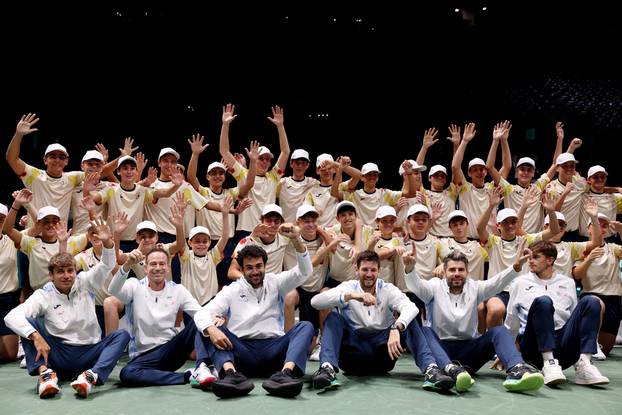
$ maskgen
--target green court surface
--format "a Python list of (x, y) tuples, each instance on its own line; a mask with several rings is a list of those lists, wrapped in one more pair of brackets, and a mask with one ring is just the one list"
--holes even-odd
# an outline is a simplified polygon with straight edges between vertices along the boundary
[[(261, 380), (255, 379), (255, 388), (248, 397), (220, 401), (212, 393), (192, 389), (187, 385), (160, 387), (124, 388), (117, 385), (119, 370), (127, 359), (123, 359), (112, 374), (107, 384), (100, 387), (86, 400), (77, 399), (67, 381), (62, 383), (61, 393), (53, 399), (41, 401), (35, 393), (35, 377), (31, 377), (15, 363), (0, 365), (0, 414), (79, 414), (83, 415), (108, 414), (129, 414), (133, 415), (219, 413), (232, 414), (275, 414), (301, 415), (306, 414), (435, 414), (572, 414), (579, 413), (588, 415), (605, 414), (618, 415), (622, 413), (622, 348), (616, 348), (613, 355), (607, 361), (595, 363), (611, 383), (605, 387), (587, 387), (574, 384), (574, 368), (565, 370), (569, 383), (556, 389), (545, 387), (538, 391), (523, 394), (506, 392), (501, 385), (505, 374), (488, 369), (482, 369), (476, 378), (476, 383), (469, 392), (444, 394), (424, 391), (421, 387), (423, 378), (409, 355), (402, 357), (391, 374), (383, 377), (348, 377), (338, 374), (342, 385), (338, 390), (318, 393), (307, 386), (297, 399), (286, 399), (268, 396), (261, 386)], [(317, 362), (308, 362), (307, 379), (318, 367)]]

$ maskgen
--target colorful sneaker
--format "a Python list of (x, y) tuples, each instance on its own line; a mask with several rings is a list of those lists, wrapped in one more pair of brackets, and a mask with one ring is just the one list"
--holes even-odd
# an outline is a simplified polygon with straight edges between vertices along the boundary
[(242, 396), (247, 394), (254, 389), (254, 384), (247, 379), (241, 372), (234, 371), (233, 369), (228, 369), (225, 373), (224, 377), (212, 383), (212, 390), (215, 395), (221, 398), (230, 398)]
[(507, 371), (506, 379), (503, 383), (503, 386), (509, 391), (527, 391), (536, 390), (542, 387), (544, 383), (544, 376), (537, 370), (523, 363), (521, 363), (514, 366)]
[(424, 390), (448, 390), (454, 387), (455, 383), (453, 379), (449, 376), (445, 375), (441, 369), (435, 364), (430, 364), (426, 369), (424, 376), (424, 382), (422, 386)]
[(269, 394), (282, 397), (291, 398), (299, 395), (303, 387), (303, 382), (301, 378), (295, 376), (291, 369), (286, 368), (281, 371), (276, 372), (269, 378), (262, 383), (262, 386)]
[(70, 384), (74, 389), (79, 397), (87, 398), (92, 389), (96, 384), (98, 378), (97, 374), (90, 370), (87, 370), (82, 373)]
[(465, 392), (475, 383), (471, 376), (468, 372), (463, 366), (458, 363), (451, 363), (445, 367), (445, 373), (450, 376), (453, 380), (455, 384), (455, 388), (458, 393)]
[(37, 387), (37, 391), (41, 399), (49, 398), (53, 397), (60, 391), (60, 387), (58, 385), (58, 379), (56, 374), (53, 370), (49, 368), (43, 372), (39, 375)]
[(190, 384), (193, 388), (197, 388), (205, 390), (210, 389), (213, 382), (218, 380), (218, 376), (214, 366), (209, 366), (202, 362), (192, 373), (189, 380)]
[(544, 361), (542, 371), (544, 378), (544, 383), (548, 386), (563, 384), (567, 382), (567, 380), (559, 363), (557, 359), (549, 359), (548, 361)]
[(609, 379), (601, 374), (597, 367), (592, 364), (589, 360), (581, 359), (575, 364), (575, 383), (581, 385), (604, 385), (609, 383)]
[(340, 386), (340, 384), (336, 377), (336, 373), (331, 364), (325, 364), (319, 368), (319, 370), (313, 375), (312, 382), (313, 388), (318, 389), (332, 389)]

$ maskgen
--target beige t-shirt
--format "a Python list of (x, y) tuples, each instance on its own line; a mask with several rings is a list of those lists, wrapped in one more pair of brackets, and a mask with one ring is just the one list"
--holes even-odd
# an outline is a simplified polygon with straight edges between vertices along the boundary
[[(249, 193), (248, 196), (254, 203), (239, 215), (236, 229), (252, 232), (254, 228), (260, 221), (262, 209), (265, 205), (275, 203), (278, 184), (283, 172), (276, 165), (263, 176), (256, 176), (254, 184)], [(249, 170), (237, 162), (234, 165), (232, 174), (237, 182), (239, 187), (240, 182), (246, 178)]]
[(452, 238), (441, 238), (439, 241), (440, 246), (439, 253), (439, 263), (442, 263), (445, 257), (453, 251), (457, 251), (462, 253), (467, 257), (468, 263), (468, 273), (469, 277), (475, 280), (484, 280), (484, 265), (485, 261), (488, 261), (488, 252), (482, 247), (478, 241), (470, 240), (464, 243), (459, 242)]
[(108, 203), (109, 211), (109, 215), (115, 215), (119, 212), (125, 212), (129, 220), (129, 224), (121, 236), (121, 241), (128, 241), (135, 240), (136, 236), (136, 226), (143, 221), (145, 205), (150, 204), (153, 200), (153, 190), (138, 184), (131, 190), (124, 190), (118, 183), (111, 183), (108, 187), (99, 192), (103, 203)]
[[(339, 200), (331, 195), (331, 185), (326, 186), (322, 185), (318, 182), (312, 189), (307, 192), (305, 200), (305, 203), (313, 206), (321, 213), (318, 219), (318, 225), (325, 228), (336, 225), (338, 225), (336, 208)], [(340, 183), (339, 188), (340, 191), (346, 191), (348, 187), (348, 181)]]
[[(415, 243), (416, 255), (416, 260), (415, 269), (421, 277), (427, 280), (433, 278), (433, 271), (439, 264), (438, 258), (440, 251), (440, 246), (439, 239), (433, 235), (427, 234), (425, 238), (421, 240), (407, 239), (403, 242), (407, 251), (412, 249), (412, 244)], [(398, 285), (403, 291), (407, 291), (404, 281), (398, 281)], [(402, 283), (404, 284), (402, 288)]]
[[(312, 274), (308, 278), (300, 287), (308, 292), (319, 292), (324, 285), (328, 270), (328, 260), (326, 259), (318, 265), (314, 266)], [(298, 264), (297, 255), (294, 245), (290, 243), (286, 248), (284, 260), (284, 270), (290, 270)], [(318, 251), (324, 247), (324, 242), (322, 238), (318, 236), (315, 240), (311, 241), (302, 238), (310, 257), (313, 258)]]
[(562, 274), (572, 278), (572, 269), (574, 266), (575, 262), (580, 260), (588, 242), (569, 242), (561, 241), (557, 243), (553, 242), (557, 250), (557, 258), (553, 265), (554, 270), (555, 270)]
[[(341, 242), (337, 244), (335, 252), (329, 253), (329, 277), (335, 280), (342, 282), (357, 278), (355, 270), (355, 266), (351, 257), (352, 250), (355, 249), (355, 244), (353, 240), (349, 242)], [(373, 233), (373, 229), (368, 226), (363, 226), (363, 242), (364, 246), (367, 246), (370, 238)], [(341, 226), (339, 223), (325, 230), (331, 232), (338, 236), (341, 232)]]
[[(576, 175), (573, 177), (574, 189), (567, 195), (561, 208), (561, 213), (563, 213), (565, 217), (567, 225), (566, 232), (576, 231), (579, 227), (579, 217), (584, 194), (589, 188), (584, 178)], [(565, 189), (565, 185), (560, 182), (559, 179), (555, 179), (548, 184), (545, 189), (545, 192), (554, 199), (558, 199)]]
[(375, 217), (377, 209), (384, 205), (394, 206), (402, 195), (402, 191), (395, 191), (382, 188), (376, 188), (373, 193), (368, 193), (363, 189), (359, 189), (352, 192), (344, 191), (344, 200), (354, 203), (358, 216), (364, 225), (375, 227)]
[[(536, 233), (542, 230), (544, 218), (544, 210), (543, 210), (540, 197), (546, 186), (551, 181), (547, 174), (544, 174), (533, 184), (537, 190), (538, 199), (528, 206), (523, 220), (522, 229), (527, 233)], [(503, 188), (503, 198), (504, 207), (514, 209), (517, 213), (523, 202), (524, 195), (528, 188), (524, 188), (517, 184), (511, 184), (502, 178), (500, 184)]]
[[(589, 191), (583, 194), (583, 200), (589, 198), (595, 201), (598, 206), (598, 212), (607, 215), (610, 221), (615, 221), (617, 214), (622, 213), (622, 194), (618, 193), (610, 194), (604, 193), (600, 194)], [(580, 206), (581, 206), (579, 221), (579, 234), (585, 237), (589, 237), (588, 226), (589, 217), (585, 211), (583, 201), (582, 201)], [(611, 230), (608, 235), (603, 235), (603, 237), (611, 236)]]
[[(81, 202), (84, 196), (82, 182), (73, 189), (71, 203), (71, 213), (73, 221), (71, 227), (74, 234), (86, 233), (90, 225), (90, 220), (88, 211), (81, 206)], [(97, 216), (107, 220), (108, 216), (108, 204), (104, 202), (100, 205), (96, 205), (95, 211)], [(96, 186), (96, 191), (100, 192), (100, 194), (105, 193), (107, 188), (111, 187), (111, 183), (109, 182), (100, 181)]]
[[(399, 255), (394, 255), (390, 258), (381, 260), (380, 263), (379, 278), (387, 282), (395, 285), (397, 281), (404, 279), (403, 272), (404, 272), (403, 261)], [(374, 251), (379, 254), (382, 248), (395, 248), (401, 246), (403, 247), (403, 240), (398, 237), (394, 236), (389, 239), (380, 238), (374, 247)], [(402, 274), (403, 275), (398, 276), (398, 272)]]
[(205, 257), (197, 257), (191, 249), (184, 249), (184, 254), (180, 256), (181, 268), (181, 283), (192, 295), (197, 300), (199, 304), (203, 305), (213, 298), (218, 291), (218, 281), (217, 277), (216, 266), (222, 259), (221, 255), (216, 247), (209, 251)]
[(17, 256), (17, 249), (11, 239), (7, 236), (3, 234), (0, 234), (0, 294), (10, 293), (16, 291), (19, 287), (18, 273)]
[[(209, 230), (211, 240), (219, 240), (222, 232), (222, 213), (205, 208), (197, 211), (196, 221), (198, 226), (204, 226)], [(227, 196), (230, 196), (233, 201), (237, 199), (239, 192), (239, 188), (222, 189), (221, 193), (215, 193), (208, 187), (199, 186), (199, 191), (201, 195), (211, 202), (222, 204)], [(229, 214), (229, 238), (233, 237), (235, 229), (235, 214)]]
[[(174, 203), (174, 195), (171, 197), (165, 198), (161, 198), (151, 203), (146, 204), (145, 211), (147, 219), (153, 221), (157, 228), (158, 232), (164, 232), (173, 235), (176, 233), (174, 225), (169, 220), (171, 207)], [(200, 194), (188, 183), (184, 181), (179, 188), (177, 192), (182, 192), (184, 199), (189, 205), (184, 214), (184, 225), (185, 237), (187, 238), (191, 229), (195, 226), (195, 210), (199, 210), (203, 208), (208, 201)], [(149, 187), (153, 190), (164, 189), (168, 189), (175, 185), (170, 181), (162, 181), (158, 179)]]
[(614, 296), (622, 296), (622, 280), (620, 274), (620, 259), (622, 259), (622, 246), (617, 244), (605, 243), (604, 247), (605, 254), (601, 257), (594, 260), (589, 267), (585, 277), (581, 280), (583, 287), (583, 292)]
[(233, 260), (236, 260), (238, 252), (248, 244), (253, 244), (259, 246), (265, 250), (268, 256), (268, 261), (265, 267), (265, 273), (279, 273), (283, 271), (283, 268), (285, 252), (286, 247), (290, 244), (290, 239), (280, 234), (277, 234), (275, 240), (272, 242), (267, 244), (262, 241), (261, 238), (253, 238), (249, 235), (248, 237), (242, 238), (235, 248), (232, 256)]
[(443, 207), (442, 213), (430, 229), (429, 232), (433, 235), (439, 237), (451, 237), (452, 233), (449, 228), (449, 223), (448, 214), (455, 210), (457, 196), (454, 185), (440, 192), (423, 189), (428, 202), (428, 209), (432, 210), (432, 206), (436, 203), (442, 203)]
[(33, 198), (31, 205), (37, 210), (45, 206), (53, 206), (59, 209), (61, 219), (67, 223), (68, 220), (73, 188), (81, 184), (84, 178), (84, 172), (78, 171), (65, 172), (58, 178), (54, 178), (48, 175), (45, 170), (41, 170), (25, 163), (25, 172), (21, 179), (23, 183), (33, 194)]
[[(29, 257), (29, 275), (30, 285), (33, 290), (39, 289), (49, 281), (49, 275), (48, 266), (50, 258), (59, 252), (59, 242), (48, 243), (37, 237), (31, 237), (23, 233), (19, 249)], [(67, 242), (67, 252), (74, 256), (81, 251), (85, 249), (88, 242), (86, 234), (71, 236)]]
[[(87, 271), (91, 269), (100, 262), (100, 258), (96, 256), (92, 247), (91, 247), (73, 256), (77, 264), (77, 271)], [(100, 289), (95, 294), (95, 304), (99, 306), (103, 306), (104, 300), (110, 296), (107, 289), (114, 275), (111, 271), (106, 277)]]
[[(493, 277), (513, 264), (518, 257), (522, 241), (526, 239), (525, 247), (542, 240), (542, 232), (532, 234), (528, 234), (517, 236), (512, 241), (507, 241), (496, 235), (490, 235), (485, 246), (489, 256), (489, 264), (488, 279)], [(529, 272), (528, 264), (525, 263), (519, 275)], [(505, 287), (502, 291), (509, 291), (509, 287)]]
[[(455, 192), (459, 194), (459, 203), (460, 209), (464, 211), (467, 216), (469, 228), (468, 233), (468, 237), (475, 239), (480, 239), (477, 230), (477, 224), (481, 216), (486, 210), (489, 204), (488, 189), (495, 187), (493, 182), (486, 183), (482, 188), (477, 188), (471, 183), (465, 181), (459, 188), (453, 182), (450, 186), (455, 188)], [(496, 216), (497, 208), (495, 207), (491, 213), (491, 218), (495, 218)], [(490, 228), (490, 223), (493, 219), (489, 219), (489, 226)]]
[(290, 177), (281, 178), (277, 189), (278, 205), (282, 208), (284, 221), (292, 223), (296, 221), (296, 212), (299, 206), (303, 204), (306, 195), (309, 190), (319, 183), (317, 179), (305, 176), (303, 180), (298, 181), (289, 176)]

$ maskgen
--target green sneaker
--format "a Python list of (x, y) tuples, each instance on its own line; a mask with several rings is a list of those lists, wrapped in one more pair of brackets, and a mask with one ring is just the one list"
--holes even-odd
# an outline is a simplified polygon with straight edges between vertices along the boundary
[(544, 383), (544, 376), (537, 370), (525, 364), (518, 364), (508, 370), (506, 379), (503, 383), (503, 385), (508, 391), (517, 392), (536, 390), (542, 387)]
[(332, 366), (327, 365), (321, 367), (313, 376), (312, 382), (314, 389), (321, 389), (328, 390), (336, 388), (340, 386), (340, 384), (336, 377), (336, 373)]
[(460, 393), (465, 392), (474, 385), (475, 381), (464, 367), (458, 363), (451, 363), (445, 368), (445, 372), (453, 379), (455, 383), (455, 387), (456, 391)]

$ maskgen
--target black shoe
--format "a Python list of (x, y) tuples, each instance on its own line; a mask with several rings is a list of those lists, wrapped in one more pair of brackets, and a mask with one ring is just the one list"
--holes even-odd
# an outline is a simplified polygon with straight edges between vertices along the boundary
[(269, 394), (282, 397), (291, 398), (299, 395), (302, 390), (303, 384), (302, 380), (294, 375), (291, 369), (286, 368), (273, 374), (271, 377), (263, 382), (262, 386)]
[(312, 382), (315, 389), (331, 389), (340, 386), (340, 384), (336, 377), (336, 373), (332, 366), (322, 366), (313, 376)]
[(461, 393), (467, 391), (475, 382), (467, 370), (463, 366), (456, 362), (449, 364), (449, 370), (446, 366), (445, 371), (453, 380), (455, 384), (456, 391)]
[(212, 383), (212, 390), (215, 395), (221, 398), (231, 398), (245, 395), (254, 389), (254, 384), (247, 379), (242, 373), (229, 369), (225, 373), (224, 377)]
[(520, 392), (525, 391), (536, 390), (543, 386), (544, 382), (544, 376), (536, 369), (526, 364), (522, 363), (516, 365), (508, 370), (506, 380), (503, 382), (503, 386), (510, 391), (516, 391)]
[(448, 390), (452, 388), (455, 383), (453, 379), (449, 376), (445, 375), (441, 369), (435, 364), (430, 364), (432, 365), (428, 366), (425, 372), (424, 382), (422, 387), (427, 390)]

